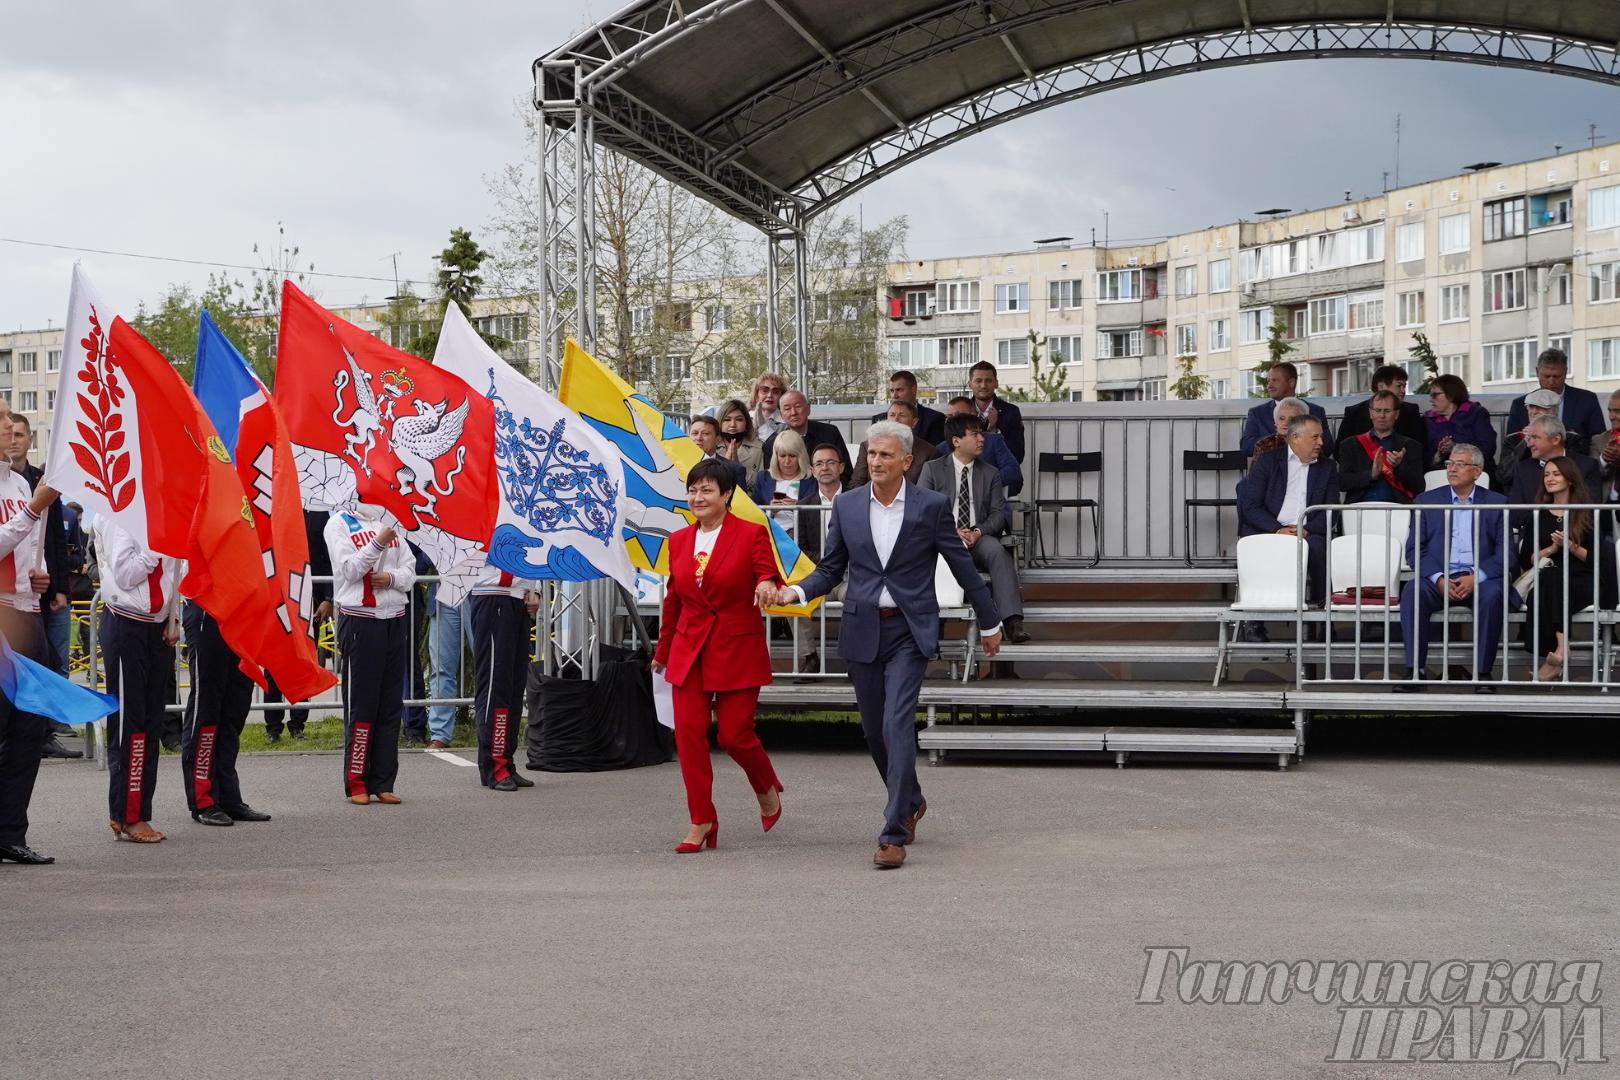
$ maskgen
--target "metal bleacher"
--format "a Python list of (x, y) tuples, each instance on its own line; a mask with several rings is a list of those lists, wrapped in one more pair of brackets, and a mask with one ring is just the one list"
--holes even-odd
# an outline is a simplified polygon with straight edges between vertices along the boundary
[[(1571, 661), (1589, 663), (1594, 676), (1582, 685), (1503, 684), (1504, 693), (1486, 698), (1440, 684), (1424, 695), (1393, 695), (1389, 684), (1359, 685), (1360, 668), (1336, 682), (1354, 648), (1340, 640), (1314, 641), (1306, 628), (1327, 618), (1322, 612), (1272, 617), (1272, 643), (1237, 641), (1231, 606), (1236, 586), (1234, 508), (1206, 504), (1231, 495), (1237, 476), (1182, 469), (1185, 452), (1235, 449), (1250, 400), (1225, 401), (1024, 404), (1027, 445), (1024, 505), (1047, 490), (1030, 474), (1041, 453), (1102, 452), (1100, 473), (1062, 477), (1064, 498), (1094, 494), (1100, 504), (1101, 550), (1095, 552), (1094, 523), (1086, 514), (1045, 512), (1039, 545), (1030, 544), (1023, 519), (1025, 565), (1019, 570), (1031, 643), (1004, 646), (993, 662), (983, 656), (967, 610), (948, 611), (940, 657), (921, 691), (919, 744), (935, 764), (954, 754), (1073, 752), (1120, 764), (1145, 755), (1215, 755), (1227, 760), (1273, 761), (1280, 768), (1303, 758), (1309, 718), (1317, 714), (1429, 715), (1451, 713), (1615, 715), (1620, 699), (1607, 694), (1607, 648), (1574, 647)], [(777, 681), (761, 693), (762, 707), (853, 710), (851, 694), (836, 655), (836, 604), (822, 625), (798, 623), (799, 642), (776, 641)], [(852, 446), (863, 436), (871, 407), (816, 406), (814, 416), (837, 423)], [(824, 639), (814, 669), (804, 670), (797, 660), (805, 639)], [(1523, 667), (1526, 654), (1504, 639), (1502, 661)], [(1508, 399), (1484, 399), (1494, 416), (1505, 417)], [(1336, 421), (1347, 401), (1324, 400), (1329, 418)], [(1184, 548), (1196, 545), (1194, 566)]]

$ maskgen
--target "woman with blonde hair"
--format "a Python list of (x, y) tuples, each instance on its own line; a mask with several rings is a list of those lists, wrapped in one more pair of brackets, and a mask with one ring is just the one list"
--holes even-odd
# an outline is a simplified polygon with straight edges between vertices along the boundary
[(743, 465), (745, 472), (745, 488), (752, 490), (756, 477), (763, 466), (763, 446), (755, 431), (752, 417), (747, 405), (739, 399), (732, 398), (722, 402), (715, 414), (719, 422), (721, 441), (716, 455)]
[[(755, 502), (762, 508), (768, 508), (796, 506), (802, 493), (815, 483), (810, 471), (809, 455), (803, 438), (791, 429), (785, 428), (774, 435), (772, 459), (757, 475), (754, 485)], [(789, 510), (782, 510), (771, 515), (790, 536), (796, 533), (797, 512)]]

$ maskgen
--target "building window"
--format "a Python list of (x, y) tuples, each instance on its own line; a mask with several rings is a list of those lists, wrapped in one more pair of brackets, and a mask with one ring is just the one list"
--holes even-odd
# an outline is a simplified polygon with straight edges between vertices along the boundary
[(23, 412), (34, 412), (37, 410), (38, 398), (38, 392), (33, 390), (24, 390), (19, 392), (18, 403), (18, 409)]
[(38, 363), (37, 352), (30, 351), (19, 353), (19, 373), (36, 373), (38, 369)]
[(1077, 279), (1050, 281), (1048, 306), (1050, 310), (1071, 310), (1081, 306), (1081, 282)]
[(53, 389), (46, 390), (47, 409), (53, 412), (55, 407), (57, 391)]
[(1165, 399), (1167, 380), (1162, 378), (1144, 380), (1142, 387), (1142, 400), (1153, 401), (1161, 401)]
[(1366, 331), (1383, 328), (1384, 324), (1384, 301), (1382, 292), (1364, 292), (1351, 295), (1348, 299), (1348, 326), (1351, 331)]
[(1240, 312), (1239, 319), (1240, 324), (1239, 335), (1240, 344), (1253, 344), (1266, 340), (1268, 335), (1267, 309), (1251, 309)]
[(0, 374), (10, 374), (12, 371), (12, 360), (10, 352), (0, 353)]
[(1620, 226), (1620, 184), (1589, 191), (1589, 203), (1587, 229), (1602, 229)]
[(1569, 225), (1572, 221), (1573, 200), (1571, 191), (1566, 190), (1531, 196), (1528, 203), (1529, 215), (1528, 225), (1531, 230), (1556, 228)]
[(903, 315), (907, 318), (918, 318), (933, 314), (936, 307), (936, 294), (933, 289), (927, 290), (908, 290), (903, 295)]
[(1141, 270), (1122, 270), (1097, 273), (1097, 302), (1108, 302), (1138, 300), (1142, 300)]
[(1439, 218), (1439, 251), (1441, 255), (1467, 253), (1470, 247), (1470, 216), (1466, 213), (1460, 213)]
[(1210, 262), (1208, 266), (1209, 282), (1209, 293), (1217, 293), (1231, 291), (1231, 259), (1221, 259)]
[(1484, 241), (1489, 242), (1525, 235), (1526, 230), (1526, 201), (1522, 196), (1484, 204)]
[(1179, 297), (1189, 297), (1196, 294), (1196, 287), (1197, 269), (1196, 265), (1176, 267), (1175, 274), (1175, 294)]
[[(1620, 297), (1620, 262), (1593, 264), (1590, 268), (1588, 302), (1593, 303), (1610, 302)], [(30, 354), (21, 354), (25, 359)]]
[(1081, 335), (1048, 336), (1046, 343), (1046, 353), (1049, 363), (1073, 365), (1082, 363)]
[(1313, 300), (1309, 303), (1310, 336), (1344, 332), (1346, 328), (1347, 306), (1345, 295)]
[(1416, 222), (1397, 226), (1396, 232), (1397, 262), (1421, 261), (1424, 257), (1424, 223)]
[(1345, 234), (1348, 249), (1345, 254), (1346, 266), (1384, 261), (1384, 229), (1380, 224), (1350, 231)]
[[(635, 306), (630, 309), (631, 321), (631, 330), (633, 334), (642, 334), (648, 332), (652, 325), (652, 310), (650, 306)], [(396, 327), (396, 331), (403, 329), (403, 327)], [(395, 348), (402, 347), (396, 343)]]
[[(1466, 383), (1468, 375), (1467, 353), (1462, 353), (1440, 355), (1436, 359), (1441, 374), (1451, 374), (1463, 379)], [(1422, 368), (1422, 364), (1417, 364), (1418, 370), (1414, 379), (1409, 379), (1410, 385), (1414, 386), (1420, 385), (1423, 379), (1427, 377), (1426, 372)]]
[(1308, 337), (1309, 319), (1309, 313), (1307, 307), (1302, 306), (1291, 313), (1289, 338), (1296, 339), (1302, 339)]
[(1465, 322), (1469, 316), (1468, 293), (1468, 284), (1441, 285), (1440, 292), (1441, 305), (1439, 322), (1444, 323)]
[(1568, 334), (1561, 335), (1549, 335), (1547, 343), (1547, 347), (1557, 349), (1562, 352), (1567, 357), (1571, 355), (1572, 349), (1572, 336)]
[(705, 314), (705, 322), (708, 330), (712, 332), (728, 332), (731, 328), (731, 308), (727, 305), (712, 305), (707, 308)]
[(1211, 352), (1221, 352), (1231, 350), (1231, 341), (1230, 318), (1211, 319), (1208, 324), (1209, 342), (1209, 348)]
[(979, 282), (941, 282), (936, 285), (936, 305), (938, 313), (965, 313), (976, 312), (979, 307)]
[(1226, 400), (1232, 398), (1232, 383), (1230, 378), (1216, 378), (1210, 380), (1211, 398), (1215, 400)]
[(1197, 350), (1196, 335), (1196, 324), (1184, 324), (1176, 326), (1175, 330), (1176, 338), (1176, 354), (1180, 356), (1196, 354)]
[(891, 338), (889, 343), (891, 363), (895, 370), (904, 370), (930, 368), (936, 366), (938, 355), (938, 339), (928, 338)]
[(940, 366), (970, 366), (979, 361), (979, 336), (959, 336), (939, 339), (938, 362)]
[(1028, 312), (1030, 308), (1030, 298), (1028, 283), (1017, 283), (1015, 284), (1003, 284), (995, 286), (995, 309), (997, 313), (1009, 313)]
[(1544, 270), (1543, 273), (1553, 275), (1547, 285), (1548, 306), (1568, 305), (1572, 303), (1572, 275), (1568, 268)]
[(1589, 353), (1588, 378), (1613, 378), (1620, 377), (1620, 338), (1605, 338), (1589, 341), (1588, 345)]
[(1420, 326), (1424, 323), (1425, 316), (1424, 305), (1425, 292), (1418, 290), (1399, 293), (1397, 297), (1397, 311), (1398, 319), (1397, 326), (1402, 328)]
[(1535, 341), (1531, 340), (1514, 341), (1487, 344), (1483, 347), (1484, 379), (1485, 384), (1526, 381), (1534, 376)]
[(996, 363), (998, 367), (1028, 366), (1030, 344), (1027, 337), (996, 339)]
[(658, 377), (671, 382), (681, 382), (687, 380), (691, 373), (691, 356), (677, 355), (662, 357), (656, 364), (656, 373)]
[(1130, 331), (1102, 332), (1098, 334), (1098, 354), (1100, 358), (1116, 358), (1142, 355), (1142, 330), (1132, 330)]
[(61, 350), (49, 350), (47, 353), (47, 373), (54, 373), (60, 371), (61, 354)]
[(1239, 282), (1246, 284), (1262, 279), (1265, 275), (1264, 249), (1256, 249), (1242, 250), (1239, 257)]
[(1525, 308), (1527, 303), (1525, 269), (1495, 272), (1488, 275), (1484, 312), (1492, 313)]

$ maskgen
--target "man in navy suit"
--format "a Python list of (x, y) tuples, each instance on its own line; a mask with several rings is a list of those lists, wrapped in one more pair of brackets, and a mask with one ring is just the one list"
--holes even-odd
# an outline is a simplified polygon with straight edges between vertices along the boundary
[[(1316, 416), (1304, 415), (1290, 420), (1286, 446), (1261, 455), (1238, 488), (1239, 536), (1273, 533), (1297, 537), (1306, 544), (1307, 596), (1311, 603), (1320, 605), (1326, 599), (1328, 523), (1321, 511), (1305, 514), (1307, 506), (1337, 504), (1339, 500), (1336, 465), (1323, 452), (1323, 423)], [(1294, 573), (1292, 565), (1277, 572)]]
[[(909, 402), (913, 407), (915, 419), (914, 429), (917, 438), (933, 445), (943, 440), (945, 415), (937, 410), (921, 404), (918, 400), (918, 381), (914, 373), (906, 370), (899, 370), (890, 375), (888, 384), (889, 402)], [(871, 417), (872, 423), (892, 418), (886, 410)], [(862, 470), (862, 461), (856, 461), (855, 466), (858, 473)], [(856, 484), (867, 482), (863, 479), (857, 479)]]
[[(1418, 568), (1415, 577), (1403, 586), (1400, 599), (1401, 625), (1409, 680), (1423, 679), (1432, 616), (1443, 609), (1448, 595), (1452, 607), (1474, 613), (1475, 677), (1487, 678), (1494, 664), (1503, 626), (1503, 596), (1508, 570), (1501, 511), (1457, 511), (1448, 515), (1441, 509), (1421, 510), (1406, 543), (1406, 563)], [(1462, 442), (1452, 447), (1446, 465), (1448, 485), (1419, 495), (1416, 507), (1448, 507), (1507, 503), (1506, 496), (1477, 485), (1485, 461), (1481, 449)], [(1426, 689), (1420, 682), (1412, 681), (1396, 686), (1398, 692), (1412, 692)], [(1475, 688), (1477, 693), (1494, 693), (1494, 687), (1483, 684)], [(1517, 594), (1509, 592), (1517, 608)]]
[(905, 479), (913, 436), (910, 428), (886, 421), (871, 425), (866, 436), (870, 482), (836, 497), (817, 570), (797, 585), (779, 589), (762, 582), (760, 600), (787, 604), (825, 595), (848, 576), (839, 635), (839, 654), (847, 663), (870, 752), (888, 788), (885, 821), (873, 862), (878, 869), (900, 868), (927, 806), (917, 779), (915, 722), (918, 696), (926, 667), (937, 651), (939, 611), (935, 590), (936, 563), (942, 556), (978, 615), (984, 654), (994, 657), (1001, 645), (1000, 615), (953, 523), (949, 497), (915, 486)]
[[(1247, 415), (1239, 444), (1245, 456), (1251, 456), (1255, 443), (1275, 433), (1274, 412), (1277, 404), (1287, 398), (1296, 397), (1298, 370), (1292, 363), (1280, 362), (1267, 370), (1267, 391), (1269, 400), (1253, 407)], [(1305, 402), (1309, 413), (1320, 422), (1323, 439), (1322, 455), (1331, 459), (1334, 454), (1334, 441), (1328, 429), (1325, 413), (1320, 404)]]
[[(708, 459), (716, 457), (720, 442), (720, 432), (719, 423), (714, 417), (700, 414), (690, 417), (688, 435)], [(738, 489), (747, 490), (745, 466), (741, 462), (731, 461)]]
[[(1570, 440), (1573, 444), (1585, 446), (1608, 430), (1603, 407), (1595, 394), (1590, 391), (1567, 385), (1568, 359), (1562, 349), (1548, 348), (1538, 356), (1536, 373), (1540, 388), (1551, 391), (1559, 396), (1557, 416), (1568, 430), (1579, 434), (1582, 438)], [(1510, 405), (1506, 429), (1509, 433), (1523, 431), (1529, 418), (1524, 394)]]

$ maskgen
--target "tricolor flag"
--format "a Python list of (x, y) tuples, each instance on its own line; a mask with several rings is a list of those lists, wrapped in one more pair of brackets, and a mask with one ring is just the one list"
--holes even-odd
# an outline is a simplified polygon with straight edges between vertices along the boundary
[(442, 571), (469, 562), (486, 548), (494, 528), (499, 492), (494, 466), (494, 406), (457, 376), (393, 348), (329, 312), (288, 281), (284, 283), (274, 396), (286, 423), (306, 504), (337, 511), (362, 502), (378, 509), (408, 533)]
[[(682, 424), (663, 414), (657, 407), (571, 340), (566, 341), (558, 398), (577, 413), (617, 448), (624, 462), (625, 492), (624, 537), (633, 565), (668, 577), (668, 537), (695, 520), (686, 503), (685, 475), (702, 456)], [(770, 533), (776, 563), (784, 581), (795, 584), (813, 571), (815, 566), (781, 527), (763, 513), (746, 492), (738, 487), (732, 496), (731, 513), (742, 519), (764, 525)], [(784, 613), (803, 615), (813, 610), (819, 600), (808, 605), (779, 609)]]
[[(518, 373), (484, 342), (455, 304), (447, 308), (433, 364), (458, 376), (486, 396), (495, 409), (495, 470), (499, 480), (501, 500), (487, 558), (478, 558), (520, 579), (582, 581), (606, 577), (633, 590), (635, 574), (623, 542), (624, 470), (618, 451), (586, 422)], [(445, 603), (456, 603), (456, 590), (447, 580), (438, 596)]]
[(336, 684), (335, 676), (321, 668), (307, 629), (312, 607), (311, 569), (296, 469), (282, 417), (250, 366), (204, 311), (201, 315), (192, 390), (215, 427), (249, 499), (264, 572), (275, 608), (275, 626), (266, 631), (265, 654), (281, 654), (278, 663), (265, 663), (274, 670), (298, 670), (308, 674), (303, 686), (277, 685), (291, 702), (307, 700)]

